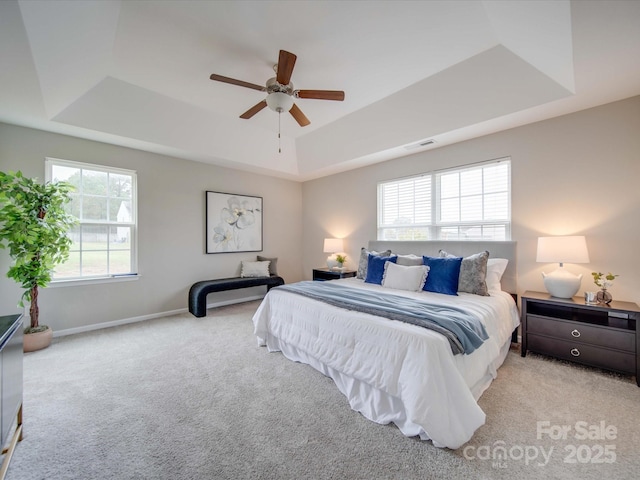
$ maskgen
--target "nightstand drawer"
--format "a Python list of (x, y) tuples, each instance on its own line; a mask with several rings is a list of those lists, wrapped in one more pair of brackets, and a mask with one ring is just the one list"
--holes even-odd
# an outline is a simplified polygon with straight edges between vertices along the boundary
[(527, 315), (527, 331), (532, 334), (540, 334), (571, 342), (577, 342), (621, 350), (632, 353), (636, 353), (636, 336), (634, 331), (627, 331), (588, 325), (583, 323), (559, 320), (536, 315)]
[(635, 354), (629, 353), (618, 352), (607, 349), (575, 342), (567, 341), (531, 334), (528, 334), (528, 346), (529, 350), (563, 359), (594, 366), (626, 373), (631, 373), (635, 374), (636, 368), (636, 358)]

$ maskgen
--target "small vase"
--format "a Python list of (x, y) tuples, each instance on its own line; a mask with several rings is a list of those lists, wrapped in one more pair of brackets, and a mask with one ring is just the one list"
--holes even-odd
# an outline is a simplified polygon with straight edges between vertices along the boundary
[(612, 295), (608, 292), (606, 288), (602, 288), (597, 294), (596, 299), (598, 303), (605, 304), (610, 304), (612, 300)]

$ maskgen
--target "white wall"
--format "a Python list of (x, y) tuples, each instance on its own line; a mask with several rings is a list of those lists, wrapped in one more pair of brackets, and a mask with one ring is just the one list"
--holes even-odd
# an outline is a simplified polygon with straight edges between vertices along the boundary
[(378, 181), (508, 156), (512, 158), (512, 239), (518, 241), (518, 290), (544, 290), (540, 272), (550, 272), (555, 266), (535, 263), (537, 236), (578, 234), (586, 236), (590, 255), (590, 264), (565, 266), (569, 271), (584, 274), (581, 290), (596, 290), (590, 271), (612, 272), (620, 275), (611, 290), (614, 299), (640, 302), (640, 184), (640, 96), (626, 100), (471, 140), (304, 183), (303, 188), (303, 264), (305, 278), (310, 278), (312, 268), (325, 264), (326, 254), (322, 253), (322, 242), (325, 237), (345, 237), (346, 252), (353, 267), (357, 262), (360, 248), (376, 237), (376, 190)]
[[(189, 288), (195, 281), (239, 275), (240, 260), (255, 260), (256, 253), (205, 254), (205, 191), (209, 190), (259, 196), (263, 197), (263, 255), (278, 257), (278, 272), (288, 282), (301, 280), (301, 184), (294, 182), (135, 150), (6, 124), (0, 124), (0, 171), (20, 170), (26, 175), (44, 179), (44, 157), (52, 157), (131, 169), (138, 172), (139, 262), (140, 277), (137, 281), (79, 286), (51, 287), (42, 290), (39, 297), (42, 323), (48, 324), (56, 331), (75, 331), (91, 325), (128, 320), (186, 308)], [(22, 292), (17, 285), (5, 276), (10, 260), (6, 251), (0, 249), (0, 306), (2, 315), (20, 312), (16, 305)], [(266, 287), (209, 294), (208, 303), (224, 302), (264, 294)]]

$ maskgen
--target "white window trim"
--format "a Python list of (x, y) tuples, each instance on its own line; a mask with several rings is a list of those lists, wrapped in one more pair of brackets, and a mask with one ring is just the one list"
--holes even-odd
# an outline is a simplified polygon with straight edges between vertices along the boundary
[[(82, 168), (110, 173), (128, 175), (132, 175), (133, 202), (131, 213), (133, 220), (130, 224), (132, 236), (131, 241), (131, 253), (132, 257), (131, 262), (133, 272), (128, 274), (116, 274), (97, 276), (88, 276), (80, 278), (62, 279), (54, 279), (49, 283), (48, 287), (60, 287), (95, 284), (117, 282), (136, 281), (141, 277), (138, 266), (138, 222), (137, 207), (138, 203), (137, 198), (137, 171), (133, 170), (62, 159), (51, 157), (45, 157), (45, 182), (51, 182), (52, 164), (67, 166), (75, 168)], [(95, 222), (98, 224), (108, 224), (112, 222)], [(92, 222), (83, 222), (87, 224)]]

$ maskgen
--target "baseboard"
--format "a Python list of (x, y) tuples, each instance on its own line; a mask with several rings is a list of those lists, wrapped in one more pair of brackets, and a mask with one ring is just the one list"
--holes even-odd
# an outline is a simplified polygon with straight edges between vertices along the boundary
[[(188, 312), (188, 308), (179, 309), (123, 319), (84, 326), (56, 331), (54, 331), (53, 337), (59, 337), (77, 334), (97, 330), (119, 326), (168, 316), (182, 314)], [(253, 296), (240, 298), (207, 304), (207, 309), (262, 299), (264, 295)]]

